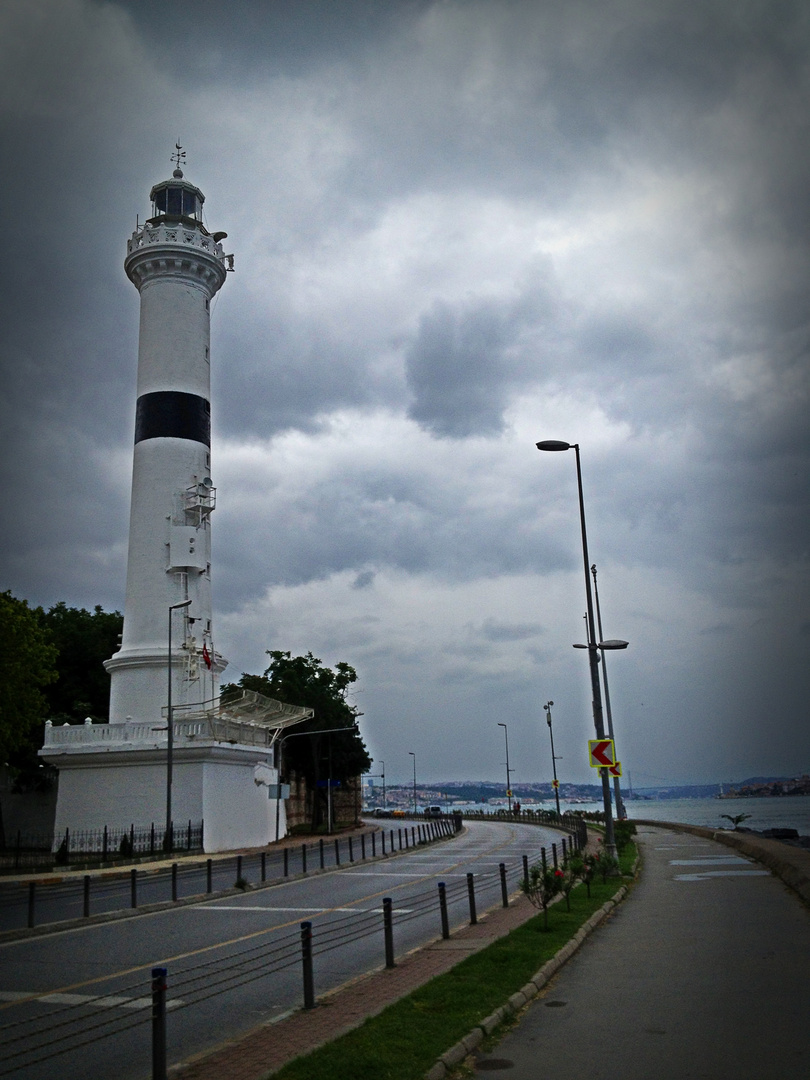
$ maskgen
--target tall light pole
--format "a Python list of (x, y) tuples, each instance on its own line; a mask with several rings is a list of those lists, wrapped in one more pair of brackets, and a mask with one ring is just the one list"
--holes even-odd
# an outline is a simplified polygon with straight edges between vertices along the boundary
[(558, 781), (556, 770), (556, 759), (554, 749), (552, 725), (551, 708), (555, 702), (550, 700), (544, 707), (549, 731), (551, 746), (551, 752), (553, 771), (553, 786), (558, 817), (561, 816)]
[(508, 805), (510, 815), (512, 812), (512, 807), (511, 772), (509, 764), (508, 737), (508, 733), (507, 724), (498, 721), (498, 726), (504, 727), (506, 752), (507, 793)]
[(386, 798), (385, 773), (385, 763), (381, 758), (381, 777), (383, 784), (383, 809), (385, 809), (387, 805)]
[(413, 813), (416, 814), (417, 802), (417, 798), (416, 793), (417, 789), (416, 772), (416, 756), (414, 752), (409, 752), (409, 755), (413, 757)]
[[(606, 659), (603, 651), (602, 656), (602, 676), (605, 693), (605, 706), (607, 717), (609, 739), (614, 740), (614, 735)], [(595, 563), (590, 567), (593, 578), (594, 595), (596, 607), (597, 623), (600, 642), (603, 634), (599, 597), (597, 583), (597, 569)], [(619, 776), (613, 776), (614, 797), (617, 817), (625, 820), (626, 814), (621, 793)]]
[[(601, 642), (597, 641), (590, 574), (579, 445), (557, 440), (544, 440), (536, 444), (538, 450), (553, 452), (575, 449), (583, 558), (586, 589), (588, 640), (587, 644), (592, 692), (592, 705), (595, 731), (597, 739), (605, 739), (604, 728), (601, 689), (598, 665), (600, 648), (623, 648), (627, 646), (627, 642)], [(616, 850), (610, 789), (607, 767), (598, 769), (601, 774), (605, 823), (604, 847), (610, 856), (616, 857)]]
[(172, 792), (173, 770), (173, 713), (172, 690), (172, 615), (175, 610), (184, 609), (190, 606), (192, 599), (186, 600), (170, 605), (168, 609), (168, 638), (167, 671), (168, 678), (167, 693), (167, 775), (166, 798), (166, 828), (164, 838), (164, 846), (170, 851), (173, 845), (172, 826)]

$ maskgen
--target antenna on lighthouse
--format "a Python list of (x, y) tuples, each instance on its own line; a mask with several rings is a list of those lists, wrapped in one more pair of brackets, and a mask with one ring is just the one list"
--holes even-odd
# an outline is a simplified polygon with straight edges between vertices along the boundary
[(178, 140), (175, 145), (175, 153), (172, 155), (170, 160), (175, 164), (175, 177), (179, 174), (182, 178), (182, 172), (180, 168), (180, 165), (185, 163), (186, 154)]

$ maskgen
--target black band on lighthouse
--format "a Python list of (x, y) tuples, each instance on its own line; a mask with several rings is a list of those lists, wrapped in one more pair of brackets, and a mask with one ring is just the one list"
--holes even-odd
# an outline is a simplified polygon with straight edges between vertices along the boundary
[(177, 438), (195, 441), (210, 447), (210, 402), (201, 396), (177, 391), (161, 391), (144, 394), (137, 400), (135, 432), (135, 443), (154, 438)]

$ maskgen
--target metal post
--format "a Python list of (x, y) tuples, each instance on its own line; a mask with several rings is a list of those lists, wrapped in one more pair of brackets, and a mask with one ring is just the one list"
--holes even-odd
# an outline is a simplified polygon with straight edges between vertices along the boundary
[(547, 870), (547, 865), (546, 848), (541, 846), (541, 859), (543, 871), (544, 875)]
[(472, 872), (468, 872), (466, 876), (467, 882), (470, 916), (470, 925), (475, 925), (477, 921), (474, 884), (474, 875)]
[(83, 917), (88, 918), (90, 914), (90, 883), (91, 879), (89, 875), (85, 875), (83, 881)]
[(350, 863), (354, 861), (353, 848), (352, 838), (350, 835), (348, 838), (348, 847), (349, 861)]
[(261, 881), (264, 882), (266, 881), (266, 852), (263, 851), (261, 854)]
[(381, 833), (381, 841), (382, 855), (384, 856), (387, 854), (386, 849), (386, 835), (384, 829)]
[(137, 870), (134, 866), (130, 872), (130, 878), (131, 908), (137, 908)]
[(528, 858), (525, 854), (522, 856), (523, 872), (523, 880), (528, 883), (529, 879), (529, 869)]
[(361, 840), (361, 860), (364, 861), (366, 860), (366, 853), (365, 834), (363, 833), (360, 838)]
[(372, 850), (372, 858), (376, 858), (376, 833), (372, 832), (371, 836)]
[[(610, 699), (606, 657), (603, 650), (601, 658), (602, 664), (602, 680), (604, 684), (605, 696), (605, 706), (607, 717), (609, 738), (614, 740), (614, 732)], [(614, 795), (616, 814), (619, 819), (627, 819), (622, 797), (619, 776), (614, 776), (613, 781)], [(594, 563), (591, 568), (593, 581), (599, 637), (600, 641), (604, 640), (603, 636), (599, 598), (597, 583), (597, 569)]]
[(555, 871), (558, 867), (558, 862), (557, 847), (556, 843), (552, 843), (551, 847), (552, 849), (552, 854), (553, 864)]
[(315, 1002), (312, 956), (312, 921), (305, 921), (300, 924), (303, 974), (304, 1002), (304, 1009), (313, 1009)]
[(242, 879), (243, 874), (242, 871), (243, 863), (243, 859), (242, 855), (237, 855), (236, 862), (236, 877), (237, 881)]
[(171, 883), (172, 901), (176, 901), (178, 898), (177, 882), (178, 868), (178, 863), (172, 863), (171, 868)]
[(386, 896), (383, 900), (384, 928), (385, 950), (385, 964), (386, 968), (393, 968), (395, 965), (394, 957), (392, 899)]
[(302, 843), (302, 874), (305, 875), (307, 874), (307, 847), (306, 843)]
[(108, 828), (106, 824), (105, 824), (103, 831), (102, 862), (106, 862), (107, 858), (108, 848)]
[(551, 708), (555, 702), (549, 700), (544, 707), (546, 714), (546, 718), (549, 730), (553, 773), (553, 786), (555, 798), (557, 815), (561, 818), (561, 813), (559, 795), (559, 783), (556, 771), (556, 758), (554, 748), (552, 723)]
[(322, 837), (319, 841), (320, 868), (324, 869), (325, 865), (324, 854), (324, 842)]
[(287, 877), (289, 873), (289, 852), (286, 846), (283, 850), (283, 873), (284, 877)]
[(152, 968), (152, 1080), (167, 1080), (166, 1026), (166, 1007), (167, 969), (162, 967)]
[(444, 882), (439, 882), (438, 887), (442, 933), (442, 938), (446, 940), (450, 937), (446, 892), (446, 886)]
[(502, 900), (502, 905), (505, 909), (509, 906), (507, 884), (506, 868), (505, 863), (501, 862), (499, 866)]
[(340, 866), (340, 856), (339, 839), (335, 838), (334, 842), (335, 848), (335, 859), (336, 865)]
[(28, 909), (27, 926), (32, 929), (35, 925), (35, 891), (36, 883), (30, 880), (28, 890)]

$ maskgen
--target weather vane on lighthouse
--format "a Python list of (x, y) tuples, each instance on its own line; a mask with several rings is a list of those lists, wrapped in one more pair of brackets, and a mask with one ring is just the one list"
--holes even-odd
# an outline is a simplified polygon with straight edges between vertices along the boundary
[(180, 170), (181, 164), (185, 164), (186, 157), (186, 153), (182, 148), (178, 141), (175, 145), (175, 153), (171, 155), (171, 161), (175, 164), (176, 170)]

